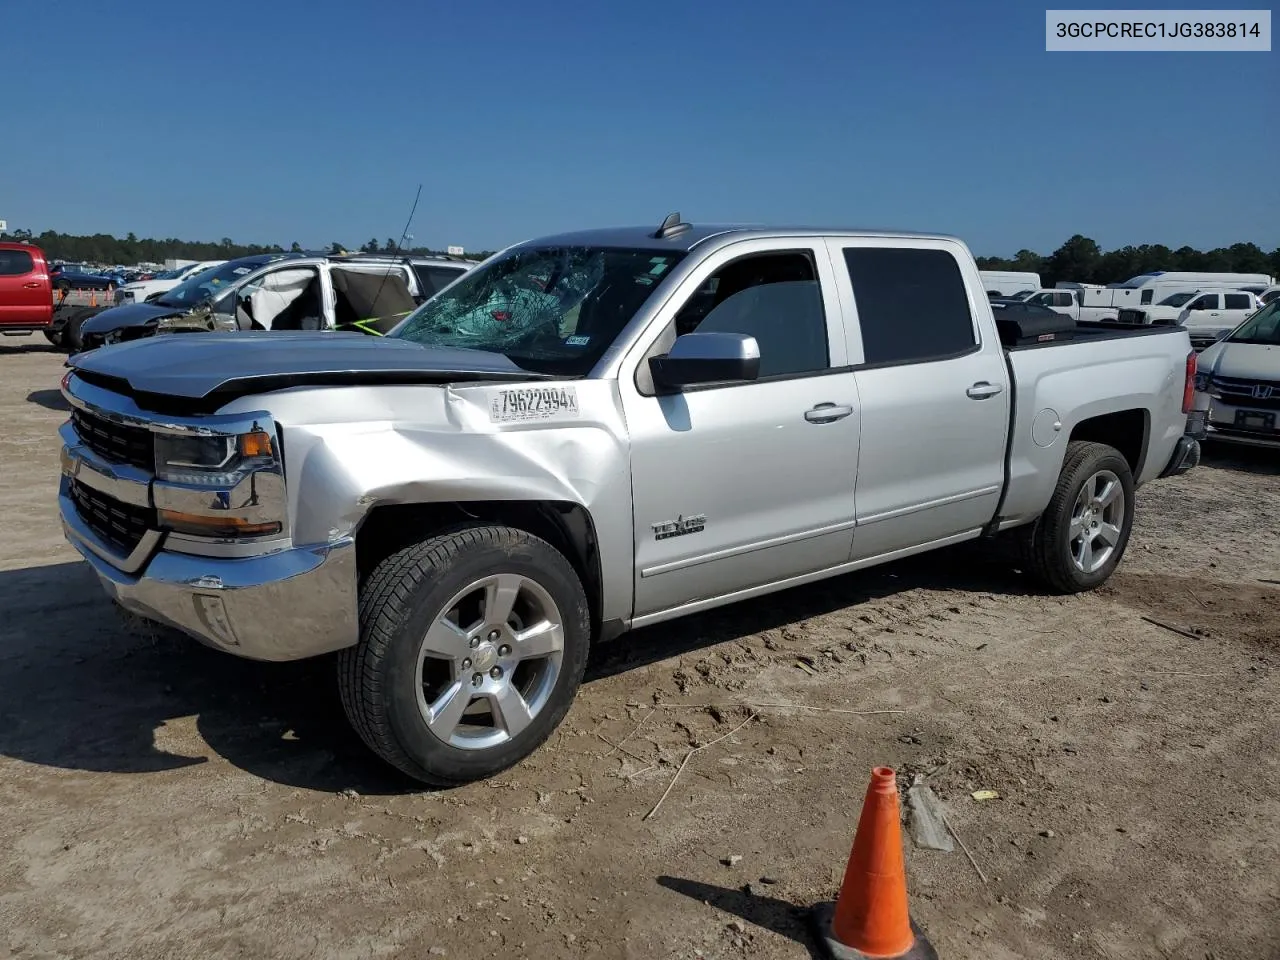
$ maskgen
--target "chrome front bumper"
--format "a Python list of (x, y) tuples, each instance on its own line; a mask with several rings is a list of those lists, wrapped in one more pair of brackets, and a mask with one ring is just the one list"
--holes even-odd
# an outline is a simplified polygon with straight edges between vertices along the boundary
[[(214, 648), (250, 659), (270, 661), (298, 660), (352, 646), (358, 639), (355, 546), (350, 538), (322, 546), (289, 549), (262, 556), (236, 559), (210, 558), (164, 551), (162, 534), (135, 549), (133, 560), (142, 560), (139, 572), (126, 574), (117, 564), (123, 561), (81, 521), (68, 495), (63, 491), (58, 499), (65, 536), (97, 573), (106, 592), (129, 611), (177, 629)], [(151, 556), (134, 556), (148, 549)]]
[[(283, 479), (278, 470), (258, 472), (245, 481), (250, 489), (196, 489), (157, 481), (151, 472), (129, 464), (107, 460), (85, 444), (71, 421), (60, 428), (62, 444), (59, 507), (65, 537), (94, 568), (107, 592), (126, 609), (178, 629), (215, 648), (250, 659), (276, 661), (303, 659), (354, 645), (358, 641), (357, 574), (354, 542), (349, 538), (318, 545), (294, 545), (286, 528), (271, 541), (214, 540), (167, 532), (159, 526), (155, 508), (209, 512), (214, 508), (252, 520), (264, 502), (276, 512), (284, 497)], [(170, 417), (161, 423), (142, 418), (121, 399), (81, 383), (63, 391), (71, 405), (120, 422), (161, 432), (245, 430), (234, 418), (205, 417), (187, 424)], [(113, 407), (92, 405), (87, 398), (108, 398)]]

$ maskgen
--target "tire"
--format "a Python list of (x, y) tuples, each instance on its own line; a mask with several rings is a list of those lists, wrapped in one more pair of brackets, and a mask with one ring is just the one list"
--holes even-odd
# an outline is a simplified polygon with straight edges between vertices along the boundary
[[(430, 786), (449, 787), (485, 778), (514, 765), (535, 751), (564, 719), (581, 682), (591, 638), (589, 607), (583, 586), (570, 562), (550, 544), (521, 530), (498, 525), (474, 524), (451, 529), (394, 553), (378, 565), (361, 587), (359, 644), (340, 653), (337, 663), (340, 694), (347, 717), (365, 744), (387, 763), (414, 779)], [(486, 607), (495, 596), (513, 597), (512, 617), (490, 623)], [(537, 629), (559, 621), (559, 652), (554, 629)], [(519, 658), (522, 643), (528, 643), (528, 659)]]
[[(1056, 487), (1048, 506), (1036, 521), (1021, 531), (1022, 562), (1026, 572), (1050, 589), (1062, 593), (1078, 593), (1096, 588), (1110, 577), (1123, 556), (1129, 539), (1134, 515), (1135, 494), (1132, 474), (1127, 461), (1115, 448), (1098, 442), (1074, 441), (1069, 444)], [(1084, 492), (1087, 483), (1091, 485), (1090, 493), (1101, 493), (1108, 503), (1100, 509)], [(1114, 496), (1108, 495), (1108, 484), (1114, 483)]]
[(63, 346), (73, 354), (80, 352), (83, 348), (81, 329), (86, 320), (94, 314), (87, 308), (81, 308), (69, 316), (63, 329), (62, 338)]
[(63, 345), (63, 335), (61, 331), (56, 332), (51, 329), (46, 329), (42, 331), (48, 342), (56, 348), (61, 349)]

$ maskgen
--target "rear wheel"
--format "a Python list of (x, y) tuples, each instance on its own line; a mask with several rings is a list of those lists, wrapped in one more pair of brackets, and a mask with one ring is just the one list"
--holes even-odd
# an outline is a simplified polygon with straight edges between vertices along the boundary
[(537, 749), (564, 718), (581, 681), (591, 636), (586, 594), (572, 565), (552, 545), (523, 531), (498, 525), (473, 525), (440, 534), (398, 552), (380, 563), (363, 586), (360, 603), (361, 638), (357, 645), (342, 652), (338, 664), (341, 697), (349, 719), (365, 743), (387, 762), (413, 778), (430, 785), (451, 786), (487, 777), (515, 764)]
[(1133, 522), (1135, 494), (1129, 462), (1114, 448), (1101, 443), (1077, 441), (1068, 444), (1067, 453), (1053, 497), (1041, 516), (1021, 533), (1024, 565), (1034, 577), (1057, 592), (1072, 593), (1093, 589), (1107, 580), (1115, 570), (1127, 546)]
[(83, 348), (82, 333), (81, 329), (83, 325), (94, 313), (91, 308), (80, 308), (70, 314), (63, 328), (62, 339), (62, 345), (72, 353), (79, 353)]

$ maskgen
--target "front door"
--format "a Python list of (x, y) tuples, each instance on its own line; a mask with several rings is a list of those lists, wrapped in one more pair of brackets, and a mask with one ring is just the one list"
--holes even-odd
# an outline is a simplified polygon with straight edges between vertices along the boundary
[(861, 404), (860, 458), (856, 494), (855, 560), (875, 557), (974, 533), (994, 517), (1003, 484), (1010, 404), (1009, 378), (1002, 347), (992, 333), (984, 337), (976, 319), (977, 311), (991, 309), (969, 295), (982, 292), (978, 275), (961, 246), (945, 240), (869, 238), (831, 239), (830, 245), (842, 297), (846, 298), (851, 357)]
[[(635, 618), (643, 618), (832, 567), (848, 561), (853, 525), (853, 495), (858, 453), (858, 401), (854, 376), (847, 368), (842, 316), (832, 288), (832, 267), (823, 243), (809, 239), (744, 241), (714, 253), (682, 285), (659, 320), (636, 368), (624, 367), (620, 387), (631, 443), (635, 552)], [(761, 357), (758, 381), (705, 386), (657, 396), (647, 376), (647, 357), (665, 352), (674, 337), (695, 331), (744, 333), (756, 337)]]
[(33, 256), (25, 249), (0, 249), (0, 326), (37, 325), (49, 324), (52, 316), (52, 300), (49, 286), (35, 264)]

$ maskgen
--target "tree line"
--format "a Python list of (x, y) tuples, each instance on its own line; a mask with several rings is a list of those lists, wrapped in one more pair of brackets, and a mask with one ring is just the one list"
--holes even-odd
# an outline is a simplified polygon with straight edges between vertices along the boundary
[[(1121, 282), (1134, 276), (1157, 271), (1182, 271), (1260, 273), (1280, 277), (1280, 247), (1268, 253), (1253, 243), (1239, 243), (1202, 252), (1186, 245), (1175, 250), (1163, 245), (1126, 246), (1105, 252), (1090, 238), (1076, 234), (1047, 256), (1023, 248), (1013, 258), (977, 257), (981, 270), (1018, 270), (1038, 273), (1045, 287), (1063, 280), (1103, 284)], [(160, 263), (167, 259), (209, 260), (286, 251), (281, 245), (239, 244), (225, 237), (215, 243), (174, 239), (140, 239), (130, 232), (124, 239), (105, 234), (78, 236), (47, 230), (37, 235), (26, 229), (0, 234), (0, 239), (32, 242), (42, 248), (49, 259), (108, 264)], [(438, 255), (444, 252), (424, 247), (398, 248), (395, 238), (372, 239), (354, 249), (335, 241), (324, 252), (358, 251), (368, 253), (398, 252), (419, 255)], [(492, 250), (467, 253), (468, 258), (479, 260), (491, 255)], [(305, 252), (295, 240), (287, 249), (291, 252)]]
[(1039, 273), (1043, 286), (1051, 287), (1061, 280), (1100, 284), (1117, 283), (1139, 275), (1161, 271), (1252, 273), (1280, 276), (1280, 247), (1268, 253), (1253, 243), (1239, 243), (1206, 251), (1184, 246), (1175, 250), (1163, 245), (1126, 246), (1105, 252), (1090, 238), (1077, 234), (1069, 239), (1050, 255), (1044, 256), (1026, 249), (1020, 250), (1013, 258), (977, 257), (978, 265), (982, 270), (1013, 270)]
[[(116, 265), (130, 265), (138, 263), (161, 263), (168, 259), (205, 260), (222, 259), (226, 260), (265, 253), (307, 252), (296, 240), (287, 248), (280, 245), (242, 244), (225, 237), (218, 241), (191, 241), (174, 238), (157, 239), (139, 238), (132, 232), (122, 239), (107, 234), (75, 235), (48, 230), (37, 235), (26, 229), (17, 229), (0, 234), (0, 240), (28, 242), (39, 246), (50, 260)], [(344, 252), (388, 253), (394, 251), (401, 254), (440, 255), (444, 251), (435, 251), (425, 247), (400, 248), (392, 237), (381, 243), (375, 238), (357, 247), (350, 247), (335, 241), (321, 252), (335, 253)], [(489, 252), (468, 252), (468, 258), (479, 259), (489, 256)]]

